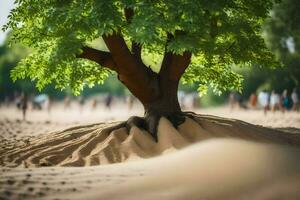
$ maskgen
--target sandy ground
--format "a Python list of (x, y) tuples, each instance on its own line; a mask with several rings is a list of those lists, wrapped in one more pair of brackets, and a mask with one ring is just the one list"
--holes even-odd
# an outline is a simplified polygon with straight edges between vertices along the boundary
[(86, 167), (58, 167), (36, 168), (1, 168), (1, 199), (129, 199), (231, 199), (251, 199), (272, 200), (277, 199), (296, 200), (300, 198), (299, 188), (300, 180), (299, 149), (284, 146), (266, 145), (231, 139), (220, 139), (216, 140), (208, 140), (200, 144), (192, 146), (175, 153), (140, 161), (109, 165)]
[[(104, 121), (113, 121), (126, 120), (130, 115), (142, 115), (142, 109), (137, 105), (132, 111), (118, 105), (110, 111), (101, 107), (94, 111), (87, 107), (81, 113), (79, 108), (64, 111), (61, 106), (54, 107), (50, 114), (45, 111), (30, 111), (26, 122), (21, 121), (21, 113), (13, 108), (0, 108), (0, 122), (1, 156), (15, 153), (17, 158), (29, 157), (26, 164), (12, 160), (18, 167), (9, 167), (1, 161), (0, 182), (0, 199), (158, 199), (267, 199), (300, 199), (300, 148), (296, 145), (279, 144), (272, 142), (266, 142), (273, 133), (271, 129), (256, 129), (247, 124), (240, 124), (239, 121), (218, 119), (218, 124), (212, 119), (204, 121), (197, 125), (190, 123), (186, 123), (177, 131), (172, 129), (168, 121), (160, 121), (159, 132), (159, 143), (154, 143), (152, 139), (140, 130), (132, 130), (126, 138), (123, 131), (114, 134), (114, 137), (101, 137), (100, 124), (87, 128), (89, 135), (79, 136), (77, 140), (53, 145), (49, 148), (38, 146), (47, 142), (63, 140), (69, 141), (70, 134), (78, 134), (74, 129), (63, 135), (59, 130), (84, 124), (98, 123)], [(198, 113), (209, 114), (229, 118), (233, 118), (264, 126), (281, 128), (298, 136), (300, 125), (300, 113), (270, 113), (266, 116), (260, 111), (229, 110), (226, 106), (221, 108), (205, 109), (194, 110)], [(47, 167), (32, 168), (38, 166), (41, 159), (53, 161), (54, 165)], [(51, 155), (61, 155), (68, 151), (72, 158), (59, 156), (52, 160)], [(111, 164), (111, 158), (117, 155), (121, 163)], [(239, 135), (238, 139), (227, 137), (235, 134)], [(46, 132), (55, 132), (55, 136)], [(267, 136), (256, 135), (256, 132)], [(77, 161), (83, 158), (83, 162)], [(95, 155), (98, 156), (95, 162)]]
[[(27, 114), (27, 119), (24, 123), (22, 120), (22, 115), (21, 111), (12, 106), (10, 107), (0, 107), (0, 133), (0, 137), (6, 139), (13, 138), (11, 137), (17, 138), (25, 136), (34, 136), (79, 125), (104, 122), (121, 121), (125, 120), (134, 115), (139, 116), (143, 116), (143, 110), (140, 104), (135, 104), (133, 109), (129, 110), (124, 104), (119, 103), (113, 104), (112, 109), (106, 109), (103, 105), (99, 105), (96, 109), (92, 109), (90, 103), (87, 103), (82, 111), (77, 104), (73, 103), (70, 109), (64, 109), (62, 104), (54, 105), (50, 113), (44, 110), (40, 111), (36, 110), (29, 110)], [(285, 128), (296, 128), (300, 129), (300, 113), (294, 112), (287, 112), (283, 113), (278, 111), (274, 113), (269, 111), (265, 116), (262, 110), (249, 110), (237, 109), (231, 110), (226, 106), (222, 106), (224, 107), (192, 109), (191, 111), (200, 114), (212, 115), (227, 118), (238, 119), (247, 122), (268, 127)]]

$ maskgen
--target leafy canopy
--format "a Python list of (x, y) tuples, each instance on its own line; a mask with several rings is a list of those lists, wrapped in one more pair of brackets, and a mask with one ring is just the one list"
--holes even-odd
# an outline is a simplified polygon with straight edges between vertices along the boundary
[[(96, 83), (101, 83), (108, 75), (108, 70), (89, 60), (76, 58), (76, 54), (81, 53), (81, 47), (99, 38), (103, 35), (107, 35), (117, 32), (121, 33), (127, 42), (134, 41), (142, 45), (142, 59), (150, 58), (154, 60), (151, 67), (157, 72), (165, 49), (179, 55), (188, 50), (193, 53), (192, 61), (182, 80), (184, 83), (199, 82), (202, 90), (211, 85), (217, 93), (226, 89), (240, 89), (241, 77), (231, 70), (231, 65), (249, 65), (253, 63), (265, 66), (274, 65), (274, 57), (266, 48), (260, 33), (263, 22), (273, 5), (273, 0), (224, 0), (220, 1), (204, 0), (42, 0), (16, 0), (17, 7), (11, 11), (8, 23), (2, 28), (4, 29), (13, 28), (13, 40), (18, 41), (34, 49), (33, 53), (21, 62), (12, 72), (12, 79), (28, 77), (37, 81), (37, 87), (41, 88), (53, 81), (59, 89), (71, 87), (74, 93), (78, 94), (85, 84), (92, 86)], [(134, 15), (130, 23), (127, 22), (124, 13), (125, 8), (134, 9)], [(176, 36), (173, 41), (166, 43), (168, 32)], [(179, 31), (185, 34), (174, 34)]]

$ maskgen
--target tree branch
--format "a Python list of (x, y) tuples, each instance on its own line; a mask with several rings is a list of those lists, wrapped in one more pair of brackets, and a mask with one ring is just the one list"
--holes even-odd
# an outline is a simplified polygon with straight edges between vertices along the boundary
[[(131, 50), (132, 54), (136, 57), (139, 62), (142, 62), (141, 56), (141, 52), (142, 46), (134, 41), (132, 41), (132, 45)], [(124, 11), (126, 19), (129, 24), (132, 22), (132, 19), (134, 15), (134, 10), (131, 8), (125, 8)]]
[[(191, 52), (185, 52), (181, 55), (178, 55), (171, 52), (168, 52), (166, 48), (165, 47), (165, 52), (163, 60), (159, 74), (162, 78), (167, 78), (170, 80), (175, 81), (179, 81), (179, 80), (189, 65), (191, 60)], [(166, 47), (168, 43), (174, 39), (174, 36), (170, 34), (168, 34), (166, 45)], [(183, 34), (181, 31), (180, 34)]]
[(132, 42), (132, 49), (131, 49), (133, 54), (136, 58), (138, 61), (142, 63), (141, 53), (142, 49), (142, 46), (139, 44), (133, 41)]
[(170, 33), (168, 33), (167, 36), (167, 40), (165, 46), (165, 50), (163, 59), (160, 70), (159, 74), (167, 74), (169, 69), (169, 67), (171, 63), (172, 57), (172, 53), (167, 51), (167, 46), (171, 40), (172, 41), (174, 38), (174, 36)]
[(152, 100), (156, 95), (152, 88), (156, 87), (155, 84), (157, 76), (142, 63), (138, 62), (136, 58), (132, 55), (125, 42), (122, 36), (117, 33), (111, 34), (113, 35), (103, 36), (103, 40), (110, 51), (114, 61), (118, 67), (117, 71), (118, 75), (120, 81), (123, 82), (132, 93), (143, 102), (148, 102)]
[(179, 80), (184, 73), (186, 69), (189, 65), (191, 61), (191, 52), (185, 52), (181, 55), (174, 54), (170, 52), (166, 52), (164, 58), (162, 66), (160, 71), (159, 74), (162, 78), (167, 78), (170, 80), (175, 81), (179, 81)]
[(108, 68), (112, 70), (117, 71), (116, 65), (114, 62), (112, 57), (110, 53), (108, 52), (98, 50), (88, 47), (83, 47), (82, 50), (83, 51), (80, 55), (76, 56), (79, 58), (83, 58), (88, 59), (97, 63), (104, 67)]
[(170, 74), (169, 76), (171, 80), (179, 80), (184, 73), (186, 69), (189, 65), (191, 61), (192, 52), (184, 52), (183, 55), (179, 55), (173, 54), (172, 56), (171, 69)]
[(132, 55), (130, 51), (127, 46), (127, 45), (122, 36), (121, 37), (118, 33), (114, 32), (112, 35), (104, 36), (102, 36), (102, 37), (112, 56), (114, 60), (118, 67), (118, 73), (125, 74), (131, 74), (136, 72), (134, 71), (138, 69), (142, 71), (142, 67), (138, 65), (138, 64)]

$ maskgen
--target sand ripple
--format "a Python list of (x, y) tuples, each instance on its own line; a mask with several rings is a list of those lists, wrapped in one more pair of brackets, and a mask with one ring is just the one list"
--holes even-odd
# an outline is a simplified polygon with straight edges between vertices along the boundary
[(236, 120), (232, 120), (208, 116), (196, 116), (195, 120), (187, 118), (186, 122), (176, 130), (167, 119), (163, 118), (160, 120), (158, 128), (158, 143), (155, 142), (149, 133), (136, 127), (131, 128), (129, 134), (125, 128), (121, 128), (109, 133), (106, 128), (116, 124), (96, 124), (85, 126), (80, 126), (57, 132), (47, 134), (29, 139), (24, 145), (16, 146), (11, 149), (3, 147), (0, 153), (0, 165), (4, 166), (15, 167), (19, 166), (28, 167), (51, 166), (87, 166), (117, 163), (144, 158), (148, 158), (177, 150), (187, 146), (192, 143), (203, 140), (215, 137), (235, 137), (268, 142), (276, 142), (300, 145), (300, 138), (298, 134), (287, 133), (277, 130), (260, 127)]

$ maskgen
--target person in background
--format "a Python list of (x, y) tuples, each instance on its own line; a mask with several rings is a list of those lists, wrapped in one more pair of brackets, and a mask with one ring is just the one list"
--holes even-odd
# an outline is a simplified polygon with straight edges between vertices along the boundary
[(275, 90), (273, 90), (270, 97), (270, 107), (273, 112), (275, 112), (277, 110), (281, 110), (280, 98), (279, 94), (276, 93)]
[(264, 90), (260, 92), (258, 96), (258, 100), (259, 104), (263, 107), (264, 111), (265, 116), (266, 115), (268, 110), (269, 110), (269, 93), (265, 90)]
[(179, 89), (178, 93), (178, 97), (179, 103), (182, 109), (185, 109), (184, 100), (185, 102), (185, 92), (184, 91), (180, 91)]
[(244, 104), (243, 96), (239, 93), (235, 93), (235, 101), (238, 106), (238, 108), (245, 109), (247, 109), (247, 105)]
[(97, 107), (97, 99), (95, 97), (92, 101), (92, 110), (95, 110)]
[(292, 93), (291, 96), (293, 107), (292, 105), (292, 110), (295, 111), (299, 112), (300, 108), (299, 96), (298, 95), (297, 90), (298, 89), (294, 88)]
[(49, 114), (50, 114), (52, 107), (52, 97), (50, 96), (49, 95), (45, 102), (45, 107), (48, 113)]
[(113, 98), (114, 97), (110, 94), (109, 93), (105, 100), (105, 106), (107, 109), (111, 109), (111, 105)]
[(283, 111), (288, 110), (290, 110), (292, 106), (292, 104), (291, 100), (288, 95), (288, 91), (289, 90), (285, 89), (282, 94), (281, 101), (282, 103)]
[(9, 96), (5, 96), (4, 102), (4, 106), (7, 107), (11, 106), (10, 105), (10, 100)]
[(235, 106), (236, 102), (235, 100), (236, 100), (235, 96), (235, 92), (230, 92), (228, 101), (230, 109), (231, 112)]
[(20, 106), (22, 110), (23, 121), (27, 120), (26, 119), (26, 114), (28, 107), (28, 97), (26, 93), (24, 91), (23, 94), (21, 96), (20, 102)]
[(252, 109), (256, 108), (257, 102), (257, 96), (255, 92), (254, 92), (250, 95), (249, 101), (251, 108), (254, 108)]
[(128, 106), (128, 110), (132, 110), (134, 99), (134, 98), (131, 94), (126, 97), (126, 101)]
[(83, 111), (83, 108), (85, 103), (85, 99), (82, 95), (79, 99), (79, 103), (80, 113), (84, 112)]
[(64, 100), (64, 110), (69, 109), (71, 106), (71, 100), (69, 96), (66, 96)]
[(21, 109), (21, 104), (22, 94), (20, 94), (16, 92), (14, 96), (14, 101), (17, 108), (17, 109)]

